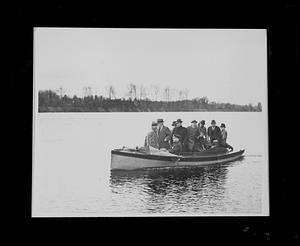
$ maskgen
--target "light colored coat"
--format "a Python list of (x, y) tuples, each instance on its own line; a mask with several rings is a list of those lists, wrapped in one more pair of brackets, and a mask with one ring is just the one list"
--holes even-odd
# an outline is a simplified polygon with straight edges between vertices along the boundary
[(199, 133), (201, 136), (202, 137), (207, 138), (207, 130), (205, 126), (201, 126), (201, 125), (197, 128), (199, 128)]
[(143, 145), (148, 146), (150, 146), (157, 149), (159, 148), (159, 143), (158, 139), (159, 140), (157, 132), (153, 130), (151, 130), (147, 135), (145, 139), (145, 144)]
[(222, 130), (221, 131), (221, 140), (223, 143), (227, 143), (227, 138), (228, 134), (226, 130), (224, 129)]

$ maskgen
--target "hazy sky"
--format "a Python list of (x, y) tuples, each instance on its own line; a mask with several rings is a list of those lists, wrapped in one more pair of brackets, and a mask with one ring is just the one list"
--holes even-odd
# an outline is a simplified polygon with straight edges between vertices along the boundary
[(178, 90), (188, 88), (190, 98), (207, 96), (210, 101), (225, 102), (242, 104), (262, 102), (266, 104), (267, 96), (267, 59), (266, 30), (216, 29), (125, 29), (61, 28), (36, 28), (34, 34), (34, 74), (36, 90), (57, 89), (62, 86), (68, 95), (83, 96), (83, 87), (88, 86), (92, 87), (94, 94), (101, 94), (107, 96), (106, 85), (114, 85), (118, 97), (124, 97), (129, 83), (146, 86), (157, 85), (162, 89), (168, 85), (172, 90), (175, 99), (178, 95)]

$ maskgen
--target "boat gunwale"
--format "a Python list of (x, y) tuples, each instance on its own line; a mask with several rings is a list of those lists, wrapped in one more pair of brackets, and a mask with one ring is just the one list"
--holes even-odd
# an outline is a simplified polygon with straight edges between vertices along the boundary
[(113, 154), (131, 157), (135, 158), (146, 159), (155, 160), (170, 161), (175, 162), (173, 161), (184, 162), (185, 162), (206, 161), (220, 159), (225, 159), (241, 155), (243, 154), (245, 150), (244, 149), (234, 152), (225, 153), (225, 154), (201, 156), (180, 156), (182, 155), (174, 156), (165, 156), (152, 154), (148, 154), (135, 152), (129, 152), (121, 151), (121, 149), (116, 149), (111, 151), (111, 154)]

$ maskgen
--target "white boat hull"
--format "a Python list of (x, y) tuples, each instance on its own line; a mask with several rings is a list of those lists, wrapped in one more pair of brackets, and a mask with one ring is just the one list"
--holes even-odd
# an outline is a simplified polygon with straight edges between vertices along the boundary
[(118, 169), (123, 170), (132, 170), (146, 168), (151, 167), (155, 168), (156, 167), (161, 167), (176, 166), (176, 163), (174, 162), (158, 160), (143, 159), (137, 158), (133, 158), (131, 157), (118, 155), (112, 154), (111, 158), (111, 170)]

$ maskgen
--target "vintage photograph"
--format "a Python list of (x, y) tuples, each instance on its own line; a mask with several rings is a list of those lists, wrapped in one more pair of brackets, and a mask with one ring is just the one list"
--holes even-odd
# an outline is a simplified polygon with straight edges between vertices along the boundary
[(43, 28), (34, 28), (33, 107), (32, 217), (114, 217), (187, 216), (269, 216), (268, 102), (267, 87), (267, 33), (265, 29), (193, 29), (141, 28)]

